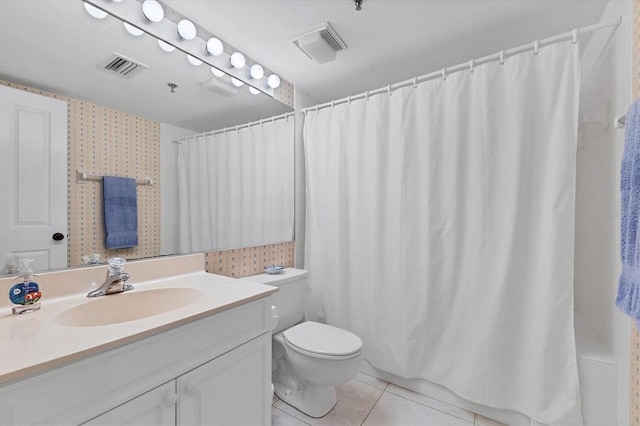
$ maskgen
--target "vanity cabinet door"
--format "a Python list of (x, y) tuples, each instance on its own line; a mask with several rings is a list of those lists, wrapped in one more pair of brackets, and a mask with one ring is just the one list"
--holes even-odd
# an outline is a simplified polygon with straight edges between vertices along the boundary
[(178, 403), (178, 425), (243, 425), (271, 425), (271, 334), (266, 333), (178, 378), (177, 383), (180, 396)]
[(176, 384), (175, 379), (117, 407), (83, 424), (85, 425), (98, 426), (102, 425), (106, 426), (119, 425), (146, 426), (175, 426), (176, 422), (176, 403), (178, 399), (175, 388)]

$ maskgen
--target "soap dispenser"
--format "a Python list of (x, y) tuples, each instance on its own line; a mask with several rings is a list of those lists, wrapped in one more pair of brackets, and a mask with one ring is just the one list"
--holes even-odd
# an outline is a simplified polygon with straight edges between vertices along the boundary
[(12, 310), (12, 314), (20, 314), (34, 312), (40, 309), (40, 300), (41, 296), (40, 287), (40, 279), (30, 268), (30, 264), (34, 259), (25, 258), (20, 260), (19, 276), (13, 282), (9, 292), (9, 296), (10, 300), (13, 305)]

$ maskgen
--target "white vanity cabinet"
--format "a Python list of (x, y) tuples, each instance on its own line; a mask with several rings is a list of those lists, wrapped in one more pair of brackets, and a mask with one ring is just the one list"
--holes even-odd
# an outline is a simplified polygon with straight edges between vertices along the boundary
[(264, 297), (212, 315), (189, 319), (183, 324), (130, 343), (120, 342), (115, 348), (30, 377), (5, 384), (0, 387), (0, 425), (27, 425), (31, 424), (60, 425), (88, 424), (93, 425), (270, 425), (271, 419), (271, 335), (269, 325), (271, 307), (268, 298)]
[(113, 409), (83, 424), (85, 425), (96, 426), (129, 425), (144, 426), (174, 426), (176, 423), (176, 403), (178, 397), (175, 390), (175, 381), (171, 381)]

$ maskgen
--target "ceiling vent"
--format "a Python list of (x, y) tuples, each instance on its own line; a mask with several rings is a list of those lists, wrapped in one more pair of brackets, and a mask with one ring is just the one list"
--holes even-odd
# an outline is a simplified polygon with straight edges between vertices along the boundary
[(226, 77), (217, 77), (212, 75), (197, 82), (202, 86), (202, 87), (213, 91), (224, 96), (230, 96), (238, 94), (238, 89), (231, 85), (231, 81)]
[(117, 53), (114, 53), (109, 59), (102, 64), (102, 67), (105, 69), (113, 72), (124, 77), (129, 78), (137, 74), (149, 66), (133, 60)]
[(344, 42), (328, 22), (321, 26), (305, 32), (299, 36), (294, 38), (292, 42), (306, 54), (311, 59), (320, 64), (332, 61), (335, 59), (337, 52), (348, 48)]

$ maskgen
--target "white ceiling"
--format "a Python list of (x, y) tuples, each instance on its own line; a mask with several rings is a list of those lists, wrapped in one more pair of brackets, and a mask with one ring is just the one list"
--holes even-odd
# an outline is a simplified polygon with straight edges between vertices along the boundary
[[(355, 11), (353, 0), (165, 0), (167, 4), (254, 59), (275, 71), (319, 102), (336, 99), (370, 90), (512, 47), (598, 22), (607, 2), (596, 0), (363, 0), (363, 11)], [(245, 86), (236, 97), (221, 97), (198, 86), (196, 81), (211, 74), (205, 66), (195, 68), (187, 63), (183, 53), (163, 53), (147, 35), (134, 40), (115, 19), (95, 20), (86, 14), (80, 0), (0, 0), (0, 77), (198, 131), (204, 131), (267, 117), (288, 109), (264, 95), (249, 95)], [(320, 65), (310, 60), (290, 42), (291, 37), (329, 21), (349, 47), (332, 62)], [(108, 73), (97, 66), (115, 51), (150, 65), (148, 69), (127, 81)], [(170, 81), (179, 84), (176, 93), (170, 93), (166, 85)]]
[[(364, 0), (362, 10), (356, 12), (353, 0), (166, 0), (167, 4), (224, 39), (253, 58), (267, 65), (318, 101), (328, 101), (374, 89), (489, 54), (598, 22), (608, 1), (586, 0)], [(291, 37), (328, 21), (348, 45), (348, 49), (339, 53), (335, 61), (320, 65), (311, 61), (290, 42)]]

